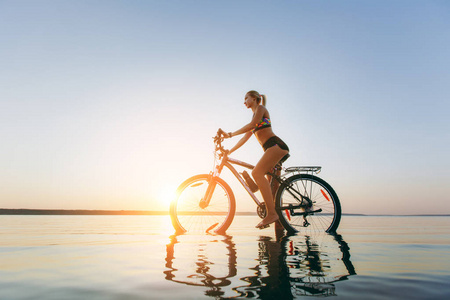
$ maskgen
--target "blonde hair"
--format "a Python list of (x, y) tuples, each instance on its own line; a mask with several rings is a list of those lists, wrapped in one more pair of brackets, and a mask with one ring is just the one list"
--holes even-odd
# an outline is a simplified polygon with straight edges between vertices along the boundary
[(260, 104), (262, 101), (262, 105), (265, 106), (266, 106), (267, 99), (265, 95), (261, 94), (254, 90), (252, 90), (246, 93), (250, 95), (250, 96), (256, 98), (257, 103)]

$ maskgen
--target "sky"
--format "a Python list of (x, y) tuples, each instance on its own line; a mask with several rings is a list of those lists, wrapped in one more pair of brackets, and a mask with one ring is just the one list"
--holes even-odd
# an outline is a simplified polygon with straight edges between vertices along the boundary
[[(265, 94), (274, 132), (289, 145), (291, 157), (284, 166), (315, 165), (323, 166), (319, 176), (331, 184), (338, 193), (344, 213), (385, 214), (450, 214), (450, 120), (450, 3), (446, 1), (188, 1), (6, 1), (0, 0), (0, 208), (143, 210), (167, 210), (177, 186), (188, 177), (211, 171), (214, 162), (212, 139), (218, 128), (233, 132), (251, 121), (252, 112), (244, 107), (244, 94), (251, 89)], [(233, 154), (234, 158), (256, 164), (264, 151), (253, 137), (247, 144)], [(237, 211), (255, 211), (254, 203), (235, 179), (224, 173), (236, 196)], [(225, 141), (229, 149), (239, 138)]]

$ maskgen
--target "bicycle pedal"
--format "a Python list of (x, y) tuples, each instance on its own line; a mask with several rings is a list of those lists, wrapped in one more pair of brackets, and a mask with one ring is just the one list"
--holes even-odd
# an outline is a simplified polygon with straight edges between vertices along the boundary
[(258, 228), (261, 230), (266, 228), (270, 227), (270, 224), (266, 224), (268, 225), (265, 225), (257, 227)]

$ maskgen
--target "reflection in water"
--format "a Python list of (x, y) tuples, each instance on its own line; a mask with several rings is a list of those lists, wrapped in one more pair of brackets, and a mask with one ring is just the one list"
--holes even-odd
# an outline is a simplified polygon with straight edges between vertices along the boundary
[(320, 235), (318, 236), (296, 236), (284, 237), (278, 242), (266, 237), (261, 237), (259, 243), (260, 248), (259, 255), (259, 265), (254, 268), (258, 271), (256, 276), (250, 276), (242, 279), (249, 282), (249, 286), (235, 288), (243, 297), (255, 292), (262, 298), (268, 298), (279, 296), (288, 299), (300, 296), (327, 296), (336, 295), (334, 282), (346, 279), (348, 275), (355, 275), (355, 270), (349, 259), (350, 255), (348, 246), (339, 235)]
[(275, 298), (291, 299), (301, 296), (329, 296), (336, 295), (335, 282), (347, 279), (349, 275), (356, 275), (355, 270), (350, 260), (349, 247), (340, 235), (323, 234), (315, 236), (305, 236), (299, 235), (287, 236), (277, 239), (261, 236), (258, 241), (258, 251), (251, 256), (257, 256), (255, 265), (243, 269), (239, 267), (240, 278), (233, 278), (238, 274), (237, 257), (237, 252), (231, 236), (225, 235), (208, 235), (204, 236), (174, 235), (170, 237), (171, 241), (167, 246), (165, 279), (189, 285), (206, 287), (205, 295), (217, 298)]
[[(228, 279), (237, 275), (236, 262), (236, 249), (231, 237), (226, 235), (211, 235), (201, 236), (200, 241), (198, 236), (194, 237), (186, 235), (173, 235), (170, 237), (171, 241), (167, 246), (166, 266), (169, 270), (164, 272), (166, 275), (165, 279), (176, 282), (196, 286), (204, 286), (209, 288), (205, 294), (214, 297), (220, 297), (225, 293), (221, 291), (221, 287), (228, 286), (232, 283)], [(180, 268), (174, 268), (174, 263), (175, 259), (180, 261)], [(177, 254), (175, 258), (175, 247), (179, 246)], [(210, 256), (214, 258), (214, 262), (210, 260)], [(188, 268), (193, 266), (193, 270)]]

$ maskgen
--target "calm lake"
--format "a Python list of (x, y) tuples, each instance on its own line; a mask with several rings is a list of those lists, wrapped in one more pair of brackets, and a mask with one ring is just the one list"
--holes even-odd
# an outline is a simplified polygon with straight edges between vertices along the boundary
[(343, 216), (337, 235), (322, 234), (312, 236), (298, 235), (281, 237), (275, 235), (273, 227), (262, 230), (253, 228), (260, 220), (255, 216), (237, 216), (226, 235), (175, 235), (168, 216), (2, 216), (0, 221), (0, 299), (221, 299), (225, 298), (292, 299), (329, 296), (336, 299), (450, 299), (450, 217), (409, 217)]

